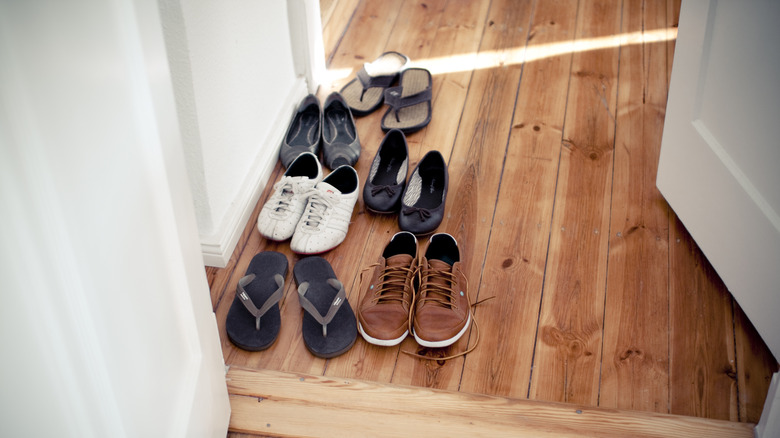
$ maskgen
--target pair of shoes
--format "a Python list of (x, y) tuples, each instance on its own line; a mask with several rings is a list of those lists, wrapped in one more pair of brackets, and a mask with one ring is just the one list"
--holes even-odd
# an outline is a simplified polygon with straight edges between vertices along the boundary
[(285, 168), (289, 168), (291, 164), (301, 153), (308, 152), (317, 155), (322, 144), (323, 159), (328, 168), (335, 169), (342, 165), (354, 166), (360, 155), (360, 143), (353, 116), (346, 102), (341, 94), (334, 92), (327, 97), (323, 109), (315, 95), (309, 94), (302, 102), (292, 120), (282, 143), (279, 156)]
[[(471, 304), (469, 300), (467, 280), (461, 269), (462, 263), (457, 242), (450, 234), (442, 233), (433, 235), (422, 258), (417, 259), (417, 240), (413, 234), (401, 231), (393, 236), (377, 262), (364, 270), (373, 269), (369, 282), (360, 281), (364, 291), (358, 311), (358, 331), (367, 342), (381, 346), (397, 346), (411, 332), (419, 345), (430, 348), (443, 348), (455, 343), (464, 335), (472, 321)], [(474, 346), (460, 356), (473, 350)]]
[(406, 183), (409, 161), (408, 147), (404, 133), (396, 129), (392, 129), (386, 134), (375, 156), (363, 189), (363, 199), (367, 209), (380, 214), (394, 213), (400, 210), (399, 223), (401, 230), (408, 231), (418, 235), (424, 235), (433, 232), (442, 222), (445, 208), (448, 182), (448, 171), (442, 155), (437, 151), (428, 152), (413, 171), (408, 186)]
[(257, 226), (259, 233), (270, 240), (281, 241), (292, 238), (290, 245), (292, 251), (301, 254), (319, 254), (335, 248), (345, 239), (354, 207), (358, 197), (359, 185), (357, 173), (353, 167), (343, 164), (324, 178), (321, 166), (316, 156), (310, 152), (304, 152), (293, 161), (280, 179), (274, 186), (274, 190), (268, 201), (264, 204), (258, 217)]
[[(376, 110), (383, 102), (391, 106), (382, 118), (381, 125), (384, 132), (394, 129), (399, 129), (408, 134), (418, 131), (430, 123), (432, 111), (432, 76), (428, 70), (421, 68), (407, 68), (410, 58), (398, 52), (391, 51), (384, 53), (371, 63), (365, 63), (354, 79), (341, 88), (341, 92), (355, 116), (364, 116)], [(398, 79), (399, 85), (395, 87), (390, 86)]]
[[(302, 334), (306, 347), (316, 356), (326, 358), (336, 357), (350, 349), (357, 337), (355, 316), (347, 300), (343, 285), (337, 278), (330, 264), (322, 257), (308, 257), (299, 261), (293, 269), (295, 281), (298, 286), (299, 303), (305, 312), (302, 321)], [(287, 259), (282, 253), (267, 251), (258, 254), (252, 259), (244, 277), (239, 280), (235, 296), (226, 320), (226, 331), (231, 342), (243, 350), (260, 351), (268, 348), (278, 339), (281, 323), (279, 304), (284, 292), (284, 279), (288, 271)]]

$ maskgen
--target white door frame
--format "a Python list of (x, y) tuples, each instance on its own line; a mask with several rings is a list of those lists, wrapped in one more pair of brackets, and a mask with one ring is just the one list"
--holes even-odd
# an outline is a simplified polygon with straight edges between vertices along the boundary
[(0, 233), (0, 275), (3, 279), (0, 313), (0, 347), (6, 360), (0, 372), (0, 436), (225, 436), (229, 420), (229, 404), (219, 338), (200, 252), (193, 206), (184, 163), (157, 0), (76, 0), (68, 1), (0, 2), (0, 202), (3, 212)]

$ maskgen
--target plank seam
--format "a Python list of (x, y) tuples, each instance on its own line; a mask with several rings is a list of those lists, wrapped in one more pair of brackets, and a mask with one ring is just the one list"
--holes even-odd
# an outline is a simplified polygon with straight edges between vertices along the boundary
[[(513, 132), (512, 127), (515, 117), (517, 109), (518, 98), (526, 63), (524, 61), (521, 66), (520, 75), (517, 84), (513, 104), (512, 115), (510, 119), (509, 128), (504, 149), (504, 156), (500, 173), (498, 185), (493, 203), (494, 206), (490, 224), (490, 230), (487, 237), (487, 243), (481, 265), (479, 282), (475, 299), (477, 302), (480, 296), (482, 281), (485, 270), (485, 265), (490, 248), (490, 243), (492, 239), (492, 233), (495, 222), (495, 217), (498, 205), (498, 202), (502, 187), (508, 151)], [(525, 41), (526, 49), (530, 40), (530, 31), (534, 18), (536, 3), (531, 6), (531, 12), (529, 16)], [(458, 390), (460, 390), (465, 369), (466, 357), (462, 363), (460, 377), (458, 383)], [(470, 344), (473, 331), (473, 326), (469, 331), (468, 344)], [(485, 18), (488, 20), (490, 16), (490, 10)], [(482, 37), (489, 26), (485, 26)], [(482, 41), (480, 41), (480, 51), (481, 49)], [(472, 311), (475, 315), (477, 310)]]
[[(569, 75), (567, 86), (565, 108), (563, 116), (563, 122), (561, 128), (561, 135), (559, 147), (559, 152), (558, 163), (556, 171), (555, 185), (553, 188), (553, 193), (552, 208), (548, 225), (547, 247), (545, 253), (544, 272), (542, 280), (539, 302), (539, 309), (537, 317), (536, 334), (534, 341), (527, 394), (526, 398), (530, 399), (534, 372), (534, 366), (536, 358), (537, 347), (539, 339), (539, 329), (544, 301), (544, 295), (547, 279), (550, 250), (550, 245), (552, 238), (552, 227), (554, 219), (557, 202), (557, 189), (560, 177), (560, 168), (564, 138), (564, 134), (566, 131), (566, 116), (568, 112), (569, 94), (571, 85), (572, 71), (574, 56), (570, 56)], [(579, 24), (579, 19), (576, 20), (572, 41), (577, 40), (577, 28)], [(580, 3), (578, 1), (575, 16), (579, 18)]]
[[(605, 268), (605, 277), (603, 307), (601, 330), (601, 345), (599, 363), (598, 386), (596, 401), (596, 405), (600, 406), (604, 357), (604, 343), (606, 316), (607, 300), (607, 296), (609, 289), (609, 270), (611, 230), (612, 221), (610, 220), (608, 226)], [(612, 218), (614, 195), (615, 165), (615, 154), (617, 138), (617, 123), (616, 116), (611, 117), (613, 121), (612, 162), (610, 188), (609, 218)], [(620, 96), (621, 59), (623, 52), (623, 45), (618, 45), (616, 85), (615, 99), (616, 115)], [(625, 0), (621, 4), (621, 17), (620, 28), (622, 33), (625, 8)], [(642, 30), (644, 33), (644, 1), (642, 7)], [(644, 61), (644, 47), (645, 43), (643, 43), (643, 63)]]
[(354, 17), (362, 2), (361, 0), (356, 6), (352, 12), (338, 39), (326, 61), (327, 68), (329, 68), (333, 59), (339, 48), (347, 31), (349, 28)]

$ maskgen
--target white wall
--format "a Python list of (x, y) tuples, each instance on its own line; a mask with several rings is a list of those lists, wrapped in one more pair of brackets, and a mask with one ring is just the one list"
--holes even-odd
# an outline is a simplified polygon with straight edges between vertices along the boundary
[(306, 93), (305, 78), (296, 71), (291, 43), (286, 0), (226, 0), (162, 0), (160, 5), (169, 60), (174, 79), (175, 93), (190, 182), (192, 189), (200, 238), (206, 264), (222, 267), (228, 260), (250, 214), (254, 207), (276, 161), (279, 144), (296, 105)]

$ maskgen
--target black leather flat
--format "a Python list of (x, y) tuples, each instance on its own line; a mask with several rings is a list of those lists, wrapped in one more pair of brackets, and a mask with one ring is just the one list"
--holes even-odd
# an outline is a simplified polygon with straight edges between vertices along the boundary
[(324, 165), (333, 170), (342, 165), (354, 166), (360, 155), (361, 147), (353, 116), (343, 97), (337, 92), (333, 92), (326, 99), (323, 110), (322, 144)]
[(366, 208), (374, 212), (384, 214), (398, 212), (407, 177), (409, 160), (408, 148), (405, 136), (401, 130), (393, 129), (385, 135), (373, 160), (372, 165), (363, 190), (363, 200)]
[(401, 213), (399, 217), (399, 225), (402, 230), (411, 232), (418, 235), (425, 235), (431, 233), (439, 226), (443, 219), (445, 207), (448, 183), (448, 173), (447, 166), (441, 154), (435, 150), (427, 153), (419, 163), (412, 174), (402, 197)]

